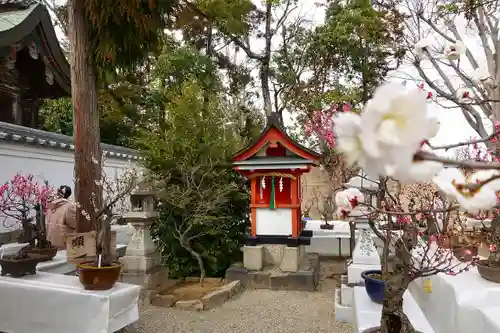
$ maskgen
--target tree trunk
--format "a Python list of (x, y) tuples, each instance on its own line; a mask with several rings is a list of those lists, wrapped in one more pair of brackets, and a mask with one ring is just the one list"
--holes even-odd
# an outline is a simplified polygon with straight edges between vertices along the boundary
[(261, 61), (260, 72), (261, 88), (264, 105), (265, 113), (267, 117), (271, 116), (272, 112), (272, 106), (270, 90), (269, 83), (270, 67), (271, 55), (271, 48), (272, 34), (271, 30), (272, 12), (272, 2), (267, 0), (265, 19), (265, 45), (264, 56)]
[(500, 267), (500, 214), (494, 211), (493, 216), (491, 223), (491, 244), (496, 245), (496, 251), (490, 251), (490, 254), (488, 258), (488, 265), (491, 267)]
[(416, 331), (406, 315), (403, 313), (403, 296), (411, 280), (408, 269), (412, 264), (412, 257), (411, 253), (417, 241), (417, 229), (411, 225), (405, 225), (403, 228), (403, 234), (399, 240), (395, 243), (395, 256), (393, 266), (393, 273), (390, 279), (386, 281), (384, 295), (380, 333), (416, 333)]
[[(69, 20), (69, 30), (72, 102), (74, 109), (74, 120), (75, 162), (75, 200), (81, 205), (81, 209), (90, 215), (90, 221), (79, 211), (77, 215), (77, 232), (85, 232), (90, 231), (95, 223), (93, 198), (98, 202), (100, 201), (99, 194), (95, 181), (100, 179), (100, 136), (98, 104), (95, 69), (93, 65), (91, 55), (95, 52), (91, 48), (88, 33), (88, 23), (85, 10), (85, 0), (70, 0), (68, 8)], [(93, 163), (92, 158), (99, 162)]]
[(96, 239), (97, 247), (97, 253), (101, 255), (101, 266), (111, 266), (112, 260), (111, 237), (111, 225), (110, 221), (111, 217), (109, 216), (102, 216), (99, 221), (99, 226)]
[(203, 261), (201, 255), (194, 250), (193, 249), (190, 245), (188, 240), (187, 242), (184, 237), (181, 237), (180, 242), (182, 247), (188, 251), (197, 261), (199, 266), (200, 272), (200, 285), (203, 285), (204, 280), (206, 276), (206, 270), (205, 270)]
[(386, 282), (382, 312), (380, 333), (416, 333), (416, 331), (406, 315), (403, 311), (403, 296), (410, 282), (401, 275), (394, 275), (390, 280)]

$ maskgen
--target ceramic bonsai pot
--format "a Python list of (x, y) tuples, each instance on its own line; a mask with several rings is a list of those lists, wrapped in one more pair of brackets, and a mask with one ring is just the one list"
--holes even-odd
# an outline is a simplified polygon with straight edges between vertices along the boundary
[(500, 267), (492, 267), (488, 266), (488, 261), (486, 260), (481, 260), (476, 263), (476, 266), (481, 277), (489, 281), (497, 283), (500, 283)]
[(80, 281), (86, 290), (106, 290), (111, 289), (118, 280), (119, 279), (122, 265), (118, 262), (112, 262), (110, 266), (103, 266), (99, 267), (95, 261), (86, 261), (77, 265), (77, 270), (79, 277)]
[(50, 247), (43, 248), (33, 247), (27, 247), (25, 251), (29, 254), (43, 255), (47, 257), (46, 261), (52, 260), (56, 255), (58, 251), (58, 248), (54, 246), (50, 246)]
[(2, 276), (9, 275), (16, 278), (31, 274), (33, 275), (36, 274), (36, 267), (39, 262), (50, 260), (47, 256), (40, 254), (22, 253), (18, 255), (5, 256), (0, 259), (1, 273)]
[(376, 275), (381, 276), (382, 272), (381, 270), (369, 270), (361, 273), (361, 277), (364, 279), (365, 287), (367, 293), (370, 299), (375, 303), (382, 304), (384, 296), (385, 281), (376, 278), (370, 275)]
[(457, 246), (453, 246), (453, 253), (456, 258), (460, 261), (465, 262), (472, 261), (472, 258), (477, 256), (478, 254), (478, 248), (474, 246), (470, 245), (455, 245)]

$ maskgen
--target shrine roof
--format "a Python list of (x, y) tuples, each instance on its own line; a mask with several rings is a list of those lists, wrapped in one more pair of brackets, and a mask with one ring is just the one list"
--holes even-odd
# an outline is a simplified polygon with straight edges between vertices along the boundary
[(293, 163), (310, 164), (315, 163), (311, 160), (300, 157), (281, 157), (259, 156), (254, 156), (246, 160), (233, 162), (234, 165), (267, 165), (270, 163), (278, 165), (282, 164), (284, 165)]
[(0, 0), (0, 56), (4, 56), (11, 52), (12, 47), (36, 39), (39, 44), (39, 50), (50, 64), (51, 70), (55, 73), (55, 78), (60, 87), (69, 95), (71, 91), (70, 76), (70, 66), (61, 48), (49, 13), (46, 7), (38, 1), (34, 0)]
[[(232, 158), (233, 163), (236, 164), (242, 161), (256, 160), (258, 158), (264, 160), (262, 157), (253, 156), (267, 144), (271, 142), (278, 142), (286, 148), (302, 159), (301, 163), (304, 163), (304, 160), (309, 160), (311, 164), (317, 164), (321, 156), (322, 155), (300, 144), (290, 137), (282, 126), (276, 114), (274, 113), (267, 118), (267, 125), (258, 138), (247, 147), (237, 152)], [(265, 157), (266, 164), (272, 160), (274, 164), (276, 160), (282, 159), (285, 157)]]

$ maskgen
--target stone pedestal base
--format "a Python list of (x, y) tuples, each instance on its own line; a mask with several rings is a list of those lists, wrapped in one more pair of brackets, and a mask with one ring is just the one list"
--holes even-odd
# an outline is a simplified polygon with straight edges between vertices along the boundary
[(315, 291), (319, 280), (320, 260), (318, 254), (308, 254), (301, 258), (297, 271), (288, 273), (277, 271), (275, 267), (264, 268), (262, 271), (249, 270), (241, 264), (233, 264), (226, 272), (226, 281), (232, 281), (239, 280), (244, 285), (249, 288), (258, 289), (286, 290), (301, 291)]
[(141, 286), (140, 298), (140, 302), (144, 305), (150, 305), (153, 297), (160, 291), (167, 289), (176, 283), (174, 280), (168, 280), (168, 269), (161, 267), (156, 267), (151, 270), (147, 272), (139, 273), (140, 272), (134, 273), (124, 272), (121, 276), (121, 282), (126, 283), (137, 285)]
[(123, 266), (123, 271), (134, 274), (141, 274), (145, 272), (149, 271), (156, 267), (160, 265), (160, 257), (159, 253), (153, 253), (148, 255), (127, 255), (119, 259)]
[(263, 269), (264, 263), (264, 247), (261, 245), (252, 246), (244, 245), (242, 251), (243, 249), (243, 258), (244, 262), (243, 263), (244, 267), (248, 270), (255, 271), (259, 271)]
[(299, 264), (301, 257), (301, 249), (298, 247), (285, 247), (283, 250), (280, 266), (281, 271), (286, 272), (297, 272), (299, 268)]

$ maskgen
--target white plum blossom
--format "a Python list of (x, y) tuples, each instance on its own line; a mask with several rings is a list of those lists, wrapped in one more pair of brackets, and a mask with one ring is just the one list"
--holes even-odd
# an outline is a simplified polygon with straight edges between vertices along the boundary
[(429, 122), (428, 134), (427, 135), (425, 138), (427, 139), (431, 139), (435, 137), (438, 133), (440, 128), (440, 123), (438, 119), (433, 117), (430, 117)]
[(377, 160), (369, 156), (364, 149), (361, 137), (362, 130), (361, 125), (361, 118), (359, 115), (352, 113), (341, 113), (334, 119), (336, 138), (337, 136), (337, 149), (346, 155), (348, 165), (352, 165), (356, 163), (365, 170), (373, 171), (376, 173), (380, 168)]
[(361, 130), (361, 118), (359, 115), (351, 113), (341, 113), (334, 119), (335, 131), (337, 138), (337, 146), (338, 150), (346, 154), (347, 162), (351, 165), (361, 160), (365, 154), (363, 148), (360, 136)]
[(361, 116), (350, 113), (338, 116), (335, 121), (335, 128), (339, 150), (347, 155), (349, 164), (357, 163), (371, 178), (380, 175), (395, 176), (412, 165), (414, 155), (420, 147), (422, 142), (435, 134), (436, 130), (436, 119), (428, 116), (426, 94), (420, 89), (407, 90), (401, 85), (393, 83), (388, 83), (377, 88), (372, 99), (367, 103)]
[(340, 219), (344, 219), (352, 210), (352, 206), (344, 190), (336, 193), (335, 198), (335, 203), (337, 207), (336, 210), (337, 215)]
[(427, 136), (430, 120), (427, 114), (427, 105), (425, 93), (418, 89), (406, 90), (400, 84), (388, 83), (377, 88), (372, 99), (366, 105), (362, 117), (361, 125), (363, 129), (362, 136), (363, 144), (368, 153), (375, 157), (381, 156), (381, 144), (389, 146), (408, 146), (418, 148), (421, 141)]
[(417, 57), (421, 59), (426, 57), (427, 56), (426, 52), (431, 45), (432, 45), (432, 41), (430, 37), (426, 37), (417, 42), (415, 45), (414, 51)]
[(496, 192), (500, 190), (500, 172), (497, 170), (481, 170), (473, 173), (470, 177), (470, 182), (477, 184), (483, 184), (482, 187), (489, 188)]
[(364, 196), (359, 189), (355, 188), (350, 188), (336, 193), (335, 197), (335, 201), (337, 208), (337, 215), (341, 218), (345, 218), (360, 202), (364, 202)]
[(372, 99), (367, 103), (363, 112), (361, 123), (362, 131), (361, 136), (363, 147), (367, 155), (377, 160), (378, 166), (375, 171), (361, 166), (369, 175), (390, 175), (393, 169), (397, 169), (398, 164), (410, 164), (414, 154), (420, 146), (421, 141), (428, 136), (429, 120), (427, 113), (427, 105), (425, 93), (418, 89), (407, 91), (401, 85), (389, 83), (377, 88)]
[(358, 203), (363, 202), (364, 202), (365, 199), (363, 194), (359, 189), (355, 188), (349, 188), (345, 190), (344, 189), (345, 195), (349, 201), (353, 209)]
[(480, 68), (475, 69), (472, 75), (473, 81), (484, 86), (493, 85), (494, 81), (492, 76), (489, 72), (487, 68), (483, 67), (478, 67)]
[(446, 47), (445, 52), (444, 52), (446, 57), (451, 61), (457, 60), (459, 59), (461, 55), (465, 54), (466, 50), (466, 46), (465, 45), (462, 41), (458, 40), (456, 42)]
[[(392, 172), (391, 176), (395, 178), (404, 183), (411, 183), (417, 181), (431, 181), (443, 168), (442, 163), (434, 161), (423, 160), (415, 156), (412, 161), (408, 165), (402, 164), (398, 165)], [(420, 150), (426, 152), (432, 153), (432, 149), (428, 145), (423, 145)]]
[(493, 181), (483, 186), (476, 188), (474, 186), (489, 179), (495, 175), (495, 172), (485, 171), (479, 171), (469, 176), (465, 176), (462, 171), (456, 168), (445, 168), (434, 179), (434, 183), (450, 198), (456, 200), (462, 209), (471, 213), (476, 213), (482, 210), (488, 210), (492, 208), (496, 205), (497, 199), (496, 192), (500, 189), (499, 182)]
[(464, 87), (460, 88), (456, 91), (456, 96), (459, 102), (461, 103), (468, 104), (472, 102), (473, 101), (472, 96), (473, 98), (473, 93), (471, 89)]

